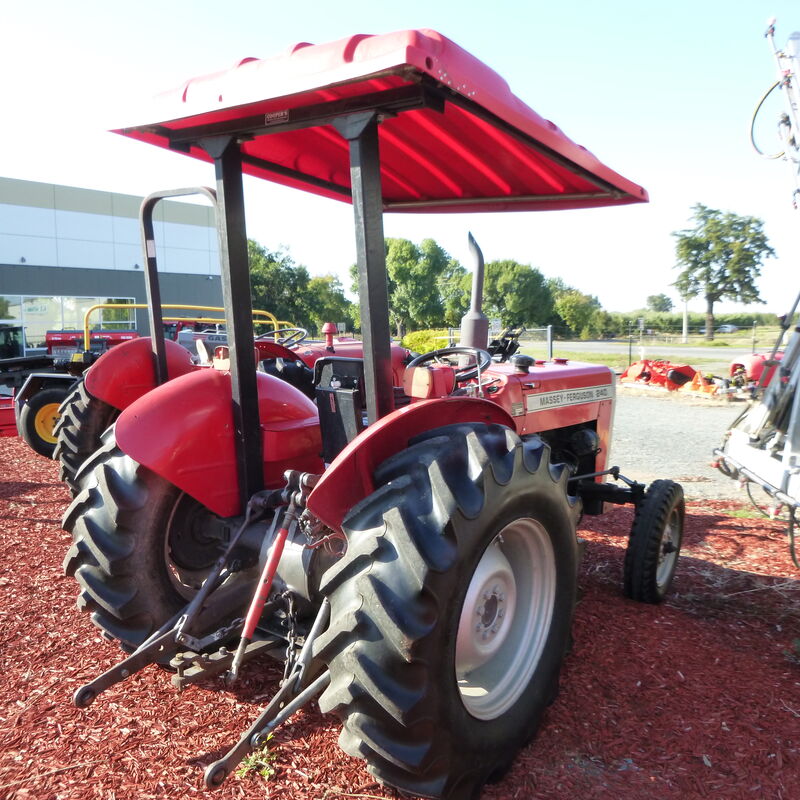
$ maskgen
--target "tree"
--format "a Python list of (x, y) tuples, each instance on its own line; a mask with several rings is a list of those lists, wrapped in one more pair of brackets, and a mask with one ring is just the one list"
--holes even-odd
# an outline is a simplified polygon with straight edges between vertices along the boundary
[(462, 318), (469, 308), (470, 303), (472, 276), (457, 260), (451, 259), (445, 269), (440, 275), (437, 281), (437, 286), (441, 299), (444, 317), (443, 322), (450, 327), (459, 327)]
[[(591, 321), (593, 316), (602, 309), (598, 298), (583, 293), (575, 289), (570, 289), (559, 294), (555, 301), (555, 310), (568, 327), (575, 333), (587, 338), (592, 335)], [(598, 322), (601, 326), (605, 319), (598, 318)]]
[(484, 287), (484, 312), (489, 316), (499, 317), (504, 325), (521, 325), (534, 326), (548, 324), (553, 313), (553, 296), (544, 277), (539, 270), (529, 265), (525, 265), (513, 260), (492, 261), (486, 265)]
[(438, 280), (452, 260), (448, 253), (431, 238), (424, 239), (418, 247), (408, 240), (389, 238), (387, 242), (386, 262), (390, 287), (390, 317), (396, 327), (397, 335), (400, 339), (407, 329), (417, 329), (441, 324), (444, 313), (438, 285)]
[[(444, 311), (439, 284), (440, 277), (448, 270), (454, 271), (457, 264), (433, 239), (425, 239), (418, 245), (406, 239), (387, 238), (385, 242), (390, 321), (395, 326), (397, 338), (402, 338), (406, 331), (441, 325), (444, 320)], [(358, 292), (358, 274), (357, 265), (351, 265), (352, 291)]]
[(760, 268), (764, 259), (776, 255), (763, 231), (763, 220), (749, 216), (743, 216), (708, 208), (701, 204), (693, 206), (695, 228), (675, 232), (677, 265), (682, 270), (674, 284), (684, 299), (702, 295), (706, 301), (706, 339), (713, 339), (714, 323), (713, 307), (716, 302), (723, 299), (744, 303), (763, 303), (755, 283), (760, 274)]
[(314, 328), (319, 332), (324, 322), (344, 323), (350, 331), (355, 323), (354, 306), (345, 296), (339, 279), (332, 275), (323, 276), (311, 278), (308, 285), (306, 304)]
[(280, 250), (272, 252), (253, 240), (248, 240), (248, 252), (250, 267), (252, 300), (254, 308), (269, 311), (279, 320), (317, 332), (324, 322), (344, 322), (350, 325), (354, 321), (353, 304), (346, 299), (340, 281), (332, 275), (311, 278), (305, 266), (296, 264), (288, 253)]
[(288, 253), (280, 251), (272, 252), (253, 240), (248, 240), (248, 252), (250, 267), (252, 300), (254, 308), (269, 311), (279, 320), (286, 321), (307, 328), (311, 323), (311, 317), (304, 301), (310, 277), (306, 267), (296, 265)]
[(665, 294), (655, 294), (647, 297), (647, 308), (653, 312), (666, 313), (672, 311), (674, 305), (671, 299)]

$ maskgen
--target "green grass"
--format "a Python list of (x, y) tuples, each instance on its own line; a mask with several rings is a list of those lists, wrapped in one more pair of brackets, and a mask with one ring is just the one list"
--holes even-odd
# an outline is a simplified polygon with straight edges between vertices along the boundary
[(719, 513), (733, 518), (746, 519), (763, 519), (764, 515), (755, 509), (745, 508), (730, 508), (728, 509), (721, 509)]
[(268, 743), (258, 750), (252, 752), (244, 758), (235, 772), (236, 776), (242, 778), (254, 773), (267, 780), (273, 777), (276, 771), (274, 764), (277, 757), (277, 753), (269, 751), (269, 742), (272, 738), (272, 733), (268, 737)]
[[(559, 348), (557, 341), (554, 345), (554, 357), (608, 366), (616, 371), (624, 371), (629, 365), (628, 352), (607, 353), (570, 351)], [(546, 358), (546, 349), (543, 342), (541, 346), (526, 344), (521, 348), (521, 352), (541, 359)], [(704, 372), (703, 367), (712, 364), (719, 364), (713, 359), (692, 358), (690, 364)], [(638, 360), (637, 352), (635, 347), (632, 357), (633, 362)], [(658, 360), (666, 357), (657, 357), (652, 360)]]

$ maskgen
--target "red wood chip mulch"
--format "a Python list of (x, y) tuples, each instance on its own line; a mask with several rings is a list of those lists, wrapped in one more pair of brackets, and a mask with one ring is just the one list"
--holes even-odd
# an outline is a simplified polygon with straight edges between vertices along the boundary
[[(689, 504), (683, 554), (670, 598), (660, 607), (626, 601), (620, 594), (622, 560), (632, 512), (624, 507), (585, 522), (580, 533), (588, 542), (580, 576), (581, 594), (574, 625), (574, 645), (562, 671), (561, 690), (535, 741), (521, 752), (505, 779), (483, 791), (486, 800), (513, 798), (625, 800), (633, 798), (770, 798), (800, 798), (800, 577), (789, 560), (781, 523), (730, 516), (731, 502)], [(399, 795), (374, 783), (361, 764), (337, 749), (338, 723), (311, 707), (297, 714), (272, 740), (274, 777), (231, 777), (215, 796), (202, 789), (202, 771), (234, 742), (275, 690), (279, 671), (270, 661), (249, 663), (235, 692), (213, 683), (176, 693), (164, 672), (153, 666), (105, 693), (86, 711), (71, 705), (73, 690), (117, 661), (119, 654), (75, 608), (76, 583), (62, 575), (61, 562), (69, 544), (59, 520), (70, 498), (57, 478), (57, 465), (35, 455), (18, 439), (0, 439), (0, 524), (3, 558), (0, 586), (0, 798), (135, 800), (196, 797), (293, 799), (394, 798)]]

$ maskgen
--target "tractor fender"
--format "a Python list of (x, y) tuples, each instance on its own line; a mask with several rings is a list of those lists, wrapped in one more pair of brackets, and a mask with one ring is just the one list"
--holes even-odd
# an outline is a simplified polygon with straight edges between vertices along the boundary
[(41, 390), (55, 386), (61, 386), (68, 388), (78, 380), (75, 376), (65, 373), (33, 373), (28, 376), (22, 386), (15, 394), (15, 401), (18, 406), (23, 405), (28, 399)]
[[(124, 342), (111, 348), (98, 359), (85, 374), (85, 388), (91, 395), (120, 410), (127, 408), (133, 402), (157, 386), (151, 337), (142, 337)], [(165, 340), (168, 376), (172, 379), (196, 370), (188, 350), (171, 340)]]
[(467, 422), (478, 422), (502, 425), (514, 430), (514, 421), (506, 411), (496, 404), (480, 398), (446, 397), (415, 402), (396, 410), (369, 427), (345, 447), (332, 463), (308, 497), (307, 507), (332, 530), (340, 530), (343, 518), (352, 507), (375, 490), (373, 475), (377, 465), (406, 447), (409, 439), (434, 427)]
[[(231, 381), (229, 373), (208, 368), (195, 370), (157, 387), (128, 406), (117, 419), (115, 431), (116, 442), (124, 453), (184, 491), (219, 516), (227, 517), (242, 513), (235, 448)], [(257, 373), (257, 382), (264, 460), (264, 483), (269, 488), (282, 487), (284, 470), (291, 469), (317, 473), (322, 472), (320, 428), (315, 404), (293, 386), (268, 374)]]
[(27, 377), (21, 388), (15, 392), (13, 399), (14, 418), (16, 425), (16, 431), (21, 435), (22, 429), (20, 419), (24, 406), (29, 402), (31, 398), (39, 392), (52, 387), (62, 387), (66, 390), (71, 389), (78, 379), (74, 376), (66, 373), (33, 373)]

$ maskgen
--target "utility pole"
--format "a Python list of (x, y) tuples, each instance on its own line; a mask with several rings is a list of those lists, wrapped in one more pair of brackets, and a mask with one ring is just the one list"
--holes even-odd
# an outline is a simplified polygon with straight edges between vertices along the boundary
[(688, 341), (688, 298), (684, 296), (683, 301), (684, 305), (683, 312), (682, 337), (682, 343), (687, 345)]

